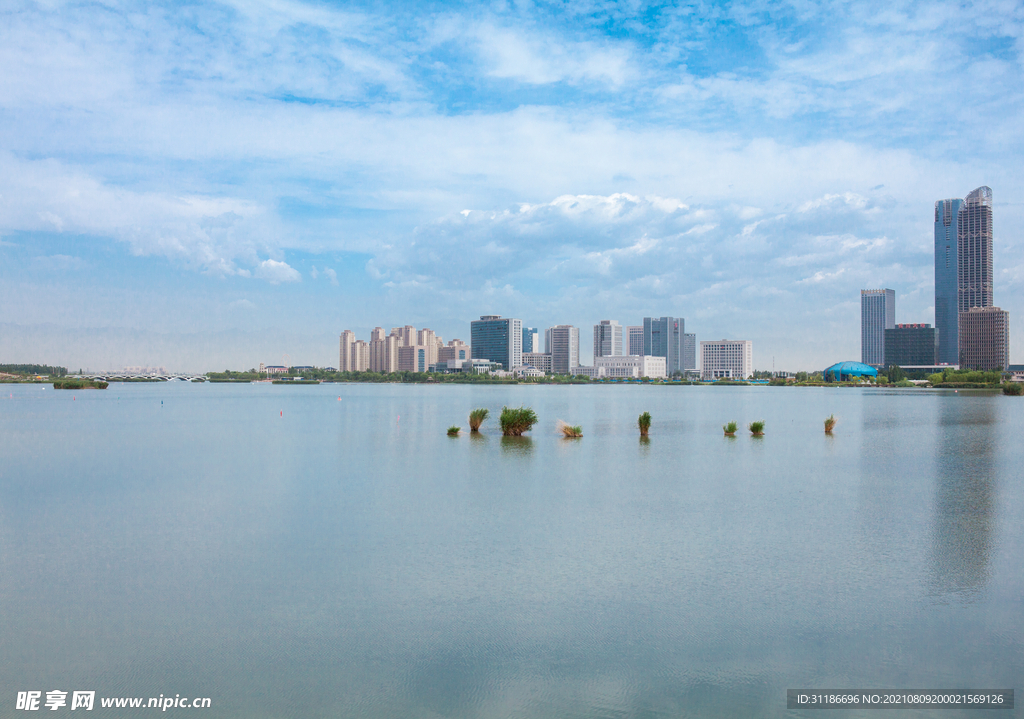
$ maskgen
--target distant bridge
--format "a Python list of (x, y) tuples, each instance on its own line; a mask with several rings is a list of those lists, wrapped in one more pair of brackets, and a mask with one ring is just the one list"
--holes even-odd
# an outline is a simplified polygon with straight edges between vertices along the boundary
[(171, 374), (134, 374), (122, 372), (114, 372), (110, 373), (90, 373), (78, 375), (69, 375), (69, 378), (91, 379), (112, 382), (129, 380), (140, 381), (190, 381), (199, 380), (204, 381), (208, 378), (202, 374), (173, 373)]

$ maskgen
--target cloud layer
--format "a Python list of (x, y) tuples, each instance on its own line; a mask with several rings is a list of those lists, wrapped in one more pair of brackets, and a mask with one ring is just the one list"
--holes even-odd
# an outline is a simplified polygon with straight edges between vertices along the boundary
[[(724, 6), (603, 3), (458, 5), (397, 11), (288, 1), (202, 4), (107, 2), (96, 4), (19, 0), (0, 9), (0, 235), (9, 265), (16, 257), (7, 245), (52, 236), (127, 249), (126, 258), (161, 257), (170, 269), (202, 272), (213, 291), (228, 279), (285, 292), (365, 292), (369, 282), (383, 304), (347, 302), (339, 326), (385, 323), (374, 312), (438, 325), (489, 311), (523, 314), (536, 325), (674, 313), (691, 317), (700, 334), (749, 336), (788, 352), (790, 323), (774, 324), (771, 317), (800, 317), (805, 335), (825, 338), (831, 348), (803, 347), (792, 359), (814, 366), (836, 352), (857, 355), (857, 288), (896, 285), (909, 320), (930, 321), (930, 214), (932, 202), (988, 184), (996, 191), (997, 301), (1015, 312), (1020, 303), (1021, 160), (1024, 148), (1024, 13), (1019, 3), (736, 3)], [(25, 262), (34, 273), (96, 273), (83, 248), (37, 249)]]

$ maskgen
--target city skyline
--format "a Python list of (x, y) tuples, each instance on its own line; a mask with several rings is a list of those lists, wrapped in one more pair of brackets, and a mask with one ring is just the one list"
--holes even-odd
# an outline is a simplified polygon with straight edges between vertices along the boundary
[[(469, 321), (490, 308), (542, 328), (566, 323), (585, 329), (610, 316), (627, 325), (664, 311), (682, 314), (697, 337), (747, 337), (763, 362), (807, 371), (858, 356), (856, 289), (882, 286), (896, 290), (904, 318), (935, 317), (935, 201), (982, 185), (994, 188), (996, 304), (1010, 313), (1011, 361), (1024, 357), (1024, 332), (1013, 330), (1024, 303), (1024, 177), (1024, 20), (1014, 4), (923, 6), (730, 3), (700, 7), (512, 4), (384, 7), (286, 1), (272, 4), (111, 3), (100, 12), (87, 5), (16, 3), (0, 12), (0, 107), (6, 127), (0, 151), (0, 360), (105, 368), (159, 365), (186, 372), (268, 361), (334, 366), (339, 332), (347, 327), (364, 339), (375, 326), (428, 326), (444, 337), (467, 337)], [(591, 343), (583, 341), (580, 362), (591, 362)]]

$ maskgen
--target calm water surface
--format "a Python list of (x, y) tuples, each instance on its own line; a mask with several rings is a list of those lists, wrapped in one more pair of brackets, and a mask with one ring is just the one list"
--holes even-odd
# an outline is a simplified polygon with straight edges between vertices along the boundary
[[(786, 688), (1024, 688), (1024, 450), (1024, 399), (963, 392), (718, 387), (482, 387), (363, 385), (279, 386), (164, 383), (70, 392), (32, 386), (0, 386), (0, 714), (13, 717), (17, 690), (95, 689), (98, 696), (209, 696), (213, 704), (203, 717), (727, 717), (829, 716), (785, 709)], [(541, 419), (531, 438), (504, 441), (495, 430), (501, 405), (532, 405)], [(482, 436), (444, 436), (476, 406), (492, 410)], [(721, 424), (766, 419), (766, 437), (723, 438)], [(584, 426), (584, 438), (564, 441), (554, 433), (557, 419)], [(644, 409), (655, 417), (649, 442), (640, 442), (634, 423)], [(833, 438), (824, 436), (821, 421), (832, 412), (840, 419)], [(978, 715), (1023, 716), (1021, 708)], [(93, 716), (138, 714), (97, 708)], [(843, 718), (881, 714), (845, 710)]]

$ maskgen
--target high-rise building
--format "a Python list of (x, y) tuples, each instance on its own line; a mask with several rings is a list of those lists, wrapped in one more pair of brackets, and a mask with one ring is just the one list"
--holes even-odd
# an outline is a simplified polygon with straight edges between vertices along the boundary
[(915, 324), (897, 324), (894, 328), (885, 330), (885, 350), (884, 363), (885, 367), (898, 366), (936, 366), (940, 342), (940, 332), (927, 323), (917, 323)]
[(350, 371), (357, 372), (367, 371), (369, 368), (369, 344), (362, 340), (357, 340), (352, 344), (351, 351)]
[(427, 366), (434, 364), (438, 361), (438, 348), (442, 346), (442, 341), (430, 328), (425, 328), (416, 332), (416, 345), (426, 348)]
[(349, 330), (345, 330), (340, 334), (339, 351), (339, 359), (338, 370), (344, 372), (353, 371), (350, 367), (352, 360), (352, 350), (355, 340), (355, 333)]
[(935, 292), (935, 326), (939, 339), (938, 363), (954, 365), (958, 363), (958, 317), (959, 313), (958, 250), (958, 217), (962, 203), (961, 199), (948, 199), (935, 202), (934, 238)]
[(484, 359), (500, 363), (505, 370), (511, 370), (522, 365), (522, 323), (521, 319), (503, 318), (498, 315), (484, 315), (477, 321), (471, 322), (471, 346), (473, 359)]
[(594, 326), (593, 347), (594, 357), (621, 356), (623, 347), (622, 326), (614, 320), (603, 320), (598, 324)]
[(384, 331), (381, 327), (376, 327), (371, 333), (371, 340), (369, 344), (369, 369), (374, 372), (389, 373), (398, 371), (398, 349), (400, 345), (399, 336), (394, 330), (390, 335), (385, 336)]
[(961, 313), (975, 307), (988, 307), (993, 305), (993, 256), (992, 191), (987, 185), (973, 190), (966, 198), (961, 206), (958, 216), (958, 308)]
[(684, 326), (685, 322), (684, 318), (670, 317), (653, 318), (644, 317), (643, 348), (642, 355), (666, 357), (668, 377), (683, 370)]
[(682, 363), (684, 372), (696, 370), (696, 337), (694, 333), (685, 333), (683, 341), (683, 359)]
[(537, 328), (527, 328), (523, 327), (522, 353), (535, 353), (541, 351), (539, 337), (539, 332)]
[(572, 369), (579, 366), (579, 329), (570, 325), (559, 325), (546, 330), (546, 346), (552, 358), (552, 373), (560, 375), (570, 375)]
[(701, 366), (702, 378), (707, 380), (726, 379), (745, 379), (753, 375), (752, 350), (752, 342), (744, 340), (722, 340), (720, 341), (701, 341)]
[(627, 354), (631, 356), (644, 356), (644, 326), (628, 326), (626, 329), (626, 336), (625, 343), (627, 346)]
[(959, 315), (960, 335), (960, 349), (959, 364), (963, 369), (1007, 371), (1009, 364), (1009, 313), (997, 307), (973, 307)]
[(862, 325), (861, 330), (861, 362), (876, 367), (883, 367), (885, 360), (885, 330), (895, 328), (895, 291), (890, 289), (861, 290)]

